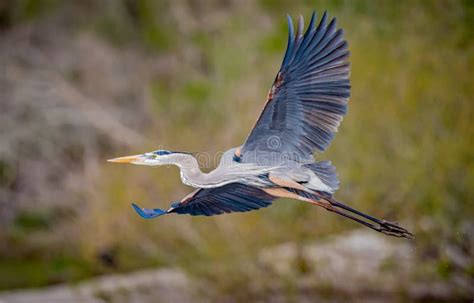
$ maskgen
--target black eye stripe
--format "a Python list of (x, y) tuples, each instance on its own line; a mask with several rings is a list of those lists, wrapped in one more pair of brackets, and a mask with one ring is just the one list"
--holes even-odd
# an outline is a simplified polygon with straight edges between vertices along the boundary
[(172, 152), (164, 150), (158, 150), (154, 152), (154, 154), (159, 155), (167, 155), (172, 154)]

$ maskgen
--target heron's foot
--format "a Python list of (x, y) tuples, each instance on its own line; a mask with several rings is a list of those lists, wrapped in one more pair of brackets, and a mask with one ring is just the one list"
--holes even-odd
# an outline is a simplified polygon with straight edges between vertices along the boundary
[(156, 218), (157, 217), (169, 213), (165, 211), (160, 209), (154, 209), (142, 208), (137, 205), (138, 204), (132, 203), (132, 206), (137, 213), (137, 214), (143, 218), (148, 219)]
[[(314, 203), (329, 210), (337, 213), (351, 219), (377, 231), (391, 236), (408, 238), (409, 239), (413, 239), (414, 235), (404, 228), (397, 223), (379, 219), (359, 211), (333, 199), (325, 200), (329, 202), (329, 204), (321, 203)], [(340, 212), (342, 211), (335, 208), (335, 207), (339, 208), (347, 212)], [(348, 214), (350, 213), (354, 215)], [(355, 215), (359, 217), (353, 216)]]
[(400, 226), (397, 222), (392, 222), (384, 220), (383, 220), (379, 222), (378, 231), (387, 235), (398, 237), (408, 238), (409, 239), (413, 239), (414, 235), (410, 232), (404, 228)]

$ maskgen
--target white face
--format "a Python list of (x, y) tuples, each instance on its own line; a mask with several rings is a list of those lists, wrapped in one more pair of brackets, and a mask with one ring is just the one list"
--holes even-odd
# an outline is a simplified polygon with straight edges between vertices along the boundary
[(108, 160), (109, 162), (124, 163), (130, 163), (138, 165), (156, 166), (170, 164), (173, 155), (177, 153), (165, 150), (157, 150), (155, 151), (146, 153), (139, 155), (128, 156), (116, 158), (114, 159)]
[(152, 166), (165, 165), (170, 163), (169, 161), (174, 152), (169, 151), (165, 150), (157, 150), (152, 152), (151, 152), (140, 155), (137, 159), (137, 160), (131, 162), (132, 164), (143, 165)]

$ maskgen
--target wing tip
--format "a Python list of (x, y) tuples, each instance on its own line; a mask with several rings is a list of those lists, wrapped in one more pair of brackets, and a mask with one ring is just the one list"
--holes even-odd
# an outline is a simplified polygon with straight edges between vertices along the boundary
[(136, 204), (135, 203), (131, 203), (132, 208), (134, 209), (139, 216), (145, 219), (151, 219), (162, 215), (167, 214), (167, 212), (160, 209), (154, 209), (142, 208)]
[(287, 18), (288, 28), (290, 33), (293, 33), (294, 29), (293, 26), (293, 22), (292, 17), (288, 14), (287, 13)]
[(295, 39), (299, 39), (302, 35), (304, 30), (304, 19), (302, 15), (301, 14), (298, 16), (297, 27), (297, 33)]

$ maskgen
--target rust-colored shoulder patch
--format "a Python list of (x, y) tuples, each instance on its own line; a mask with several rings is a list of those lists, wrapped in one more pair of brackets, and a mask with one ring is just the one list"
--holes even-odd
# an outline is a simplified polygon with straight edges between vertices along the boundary
[(312, 203), (313, 201), (309, 199), (298, 195), (283, 188), (264, 188), (263, 190), (267, 193), (271, 195), (276, 197), (289, 198), (296, 199), (298, 200)]
[(185, 204), (191, 200), (201, 189), (201, 188), (198, 189), (190, 193), (183, 198), (180, 202), (181, 204)]
[(284, 187), (293, 188), (301, 190), (306, 190), (306, 188), (302, 185), (290, 179), (283, 179), (275, 176), (270, 173), (269, 176), (270, 181), (271, 181), (277, 185)]
[(241, 157), (241, 147), (238, 147), (236, 150), (234, 155), (237, 157)]
[(286, 198), (290, 198), (310, 203), (330, 210), (333, 208), (330, 202), (325, 199), (326, 198), (321, 198), (319, 201), (310, 199), (299, 195), (288, 190), (284, 188), (264, 188), (263, 190), (267, 193), (276, 197)]
[(271, 101), (274, 97), (274, 96), (277, 92), (277, 91), (280, 87), (283, 81), (283, 79), (280, 71), (278, 73), (272, 86), (267, 96), (267, 103)]
[(233, 160), (235, 162), (239, 162), (239, 164), (242, 160), (241, 155), (241, 149), (239, 146), (239, 149), (238, 147), (234, 153)]

